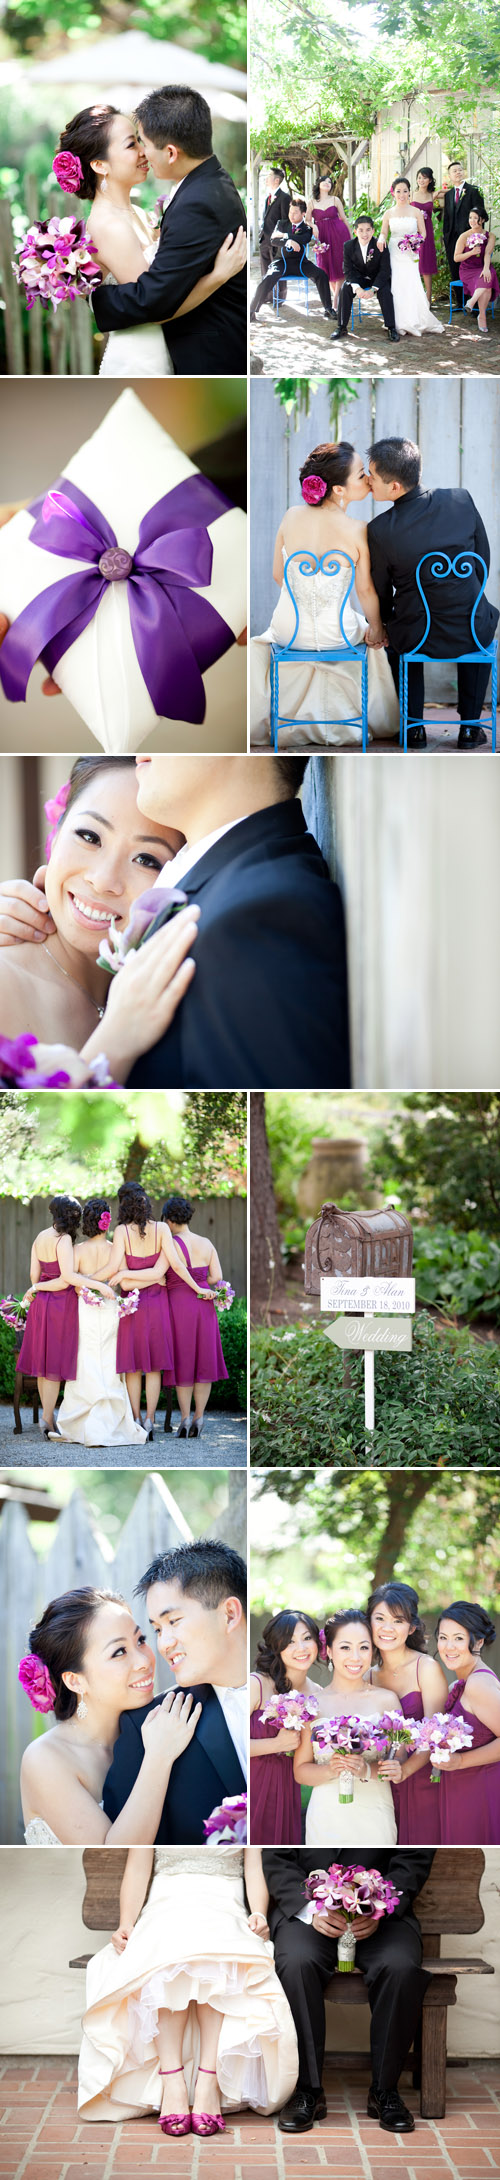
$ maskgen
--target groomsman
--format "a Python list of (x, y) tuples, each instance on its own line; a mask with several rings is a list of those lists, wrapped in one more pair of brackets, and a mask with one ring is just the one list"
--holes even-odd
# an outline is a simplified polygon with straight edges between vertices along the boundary
[(317, 231), (306, 220), (306, 199), (298, 197), (290, 200), (289, 214), (285, 222), (283, 231), (278, 231), (275, 238), (275, 260), (265, 278), (260, 281), (251, 305), (250, 322), (254, 323), (261, 305), (269, 299), (274, 287), (278, 286), (281, 297), (281, 271), (286, 259), (287, 278), (299, 278), (302, 269), (317, 288), (325, 316), (330, 319), (334, 317), (329, 280), (325, 271), (304, 255), (310, 242)]
[(266, 176), (267, 192), (259, 238), (261, 276), (265, 277), (276, 254), (272, 240), (276, 228), (286, 228), (289, 210), (290, 194), (285, 181), (284, 170), (279, 167), (271, 167)]
[[(459, 276), (458, 267), (454, 258), (454, 249), (459, 236), (468, 229), (470, 210), (475, 209), (486, 219), (486, 209), (481, 191), (475, 184), (467, 180), (464, 164), (459, 160), (450, 162), (448, 169), (448, 186), (445, 191), (443, 205), (443, 238), (451, 279), (455, 280)], [(461, 309), (461, 301), (454, 308)]]

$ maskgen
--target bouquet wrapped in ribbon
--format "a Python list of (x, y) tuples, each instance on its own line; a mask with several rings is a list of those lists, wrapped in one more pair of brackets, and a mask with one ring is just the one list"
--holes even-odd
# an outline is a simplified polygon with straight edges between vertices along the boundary
[(247, 1795), (243, 1794), (235, 1797), (224, 1797), (220, 1805), (216, 1806), (204, 1823), (206, 1844), (215, 1846), (223, 1842), (229, 1842), (233, 1844), (247, 1844)]
[(87, 235), (85, 221), (79, 218), (54, 216), (47, 220), (33, 222), (18, 249), (12, 267), (17, 283), (24, 288), (27, 309), (31, 310), (37, 296), (44, 305), (51, 305), (55, 313), (61, 301), (76, 298), (89, 299), (94, 289), (101, 283), (102, 275), (99, 268), (97, 247)]
[(346, 1929), (338, 1938), (337, 1963), (341, 1972), (350, 1972), (354, 1969), (356, 1938), (354, 1926), (356, 1917), (367, 1916), (379, 1920), (384, 1914), (393, 1914), (401, 1896), (389, 1879), (384, 1879), (377, 1869), (366, 1869), (355, 1864), (344, 1867), (334, 1863), (326, 1870), (312, 1871), (306, 1881), (306, 1891), (308, 1898), (321, 1913), (342, 1912), (346, 1919)]
[[(344, 1717), (320, 1718), (312, 1729), (313, 1756), (316, 1763), (326, 1764), (334, 1753), (346, 1753), (366, 1756), (375, 1754), (381, 1758), (400, 1755), (405, 1749), (409, 1751), (419, 1745), (415, 1722), (405, 1720), (402, 1715), (387, 1712), (360, 1715), (354, 1714)], [(352, 1803), (354, 1796), (353, 1774), (347, 1770), (339, 1775), (339, 1802)]]
[(183, 454), (129, 387), (121, 393), (94, 434), (68, 461), (64, 475), (47, 482), (47, 491), (0, 530), (0, 608), (11, 624), (0, 654), (0, 676), (5, 694), (13, 703), (25, 699), (32, 667), (40, 658), (107, 753), (134, 752), (159, 721), (207, 726), (207, 746), (221, 748), (221, 728), (230, 728), (244, 701), (244, 658), (235, 644), (246, 623), (246, 518)]
[(279, 1728), (300, 1731), (312, 1720), (316, 1719), (318, 1711), (318, 1699), (314, 1696), (306, 1696), (302, 1691), (291, 1691), (272, 1696), (261, 1713), (262, 1722), (276, 1722)]
[(468, 1727), (464, 1719), (445, 1713), (436, 1713), (418, 1723), (418, 1748), (420, 1752), (429, 1748), (431, 1758), (430, 1781), (435, 1784), (440, 1784), (441, 1770), (453, 1756), (473, 1746), (473, 1726)]

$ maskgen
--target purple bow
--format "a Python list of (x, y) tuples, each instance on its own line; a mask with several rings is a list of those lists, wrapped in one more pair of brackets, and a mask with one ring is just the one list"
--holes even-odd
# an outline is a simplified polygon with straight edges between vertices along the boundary
[(232, 506), (230, 500), (198, 472), (173, 488), (146, 513), (140, 525), (138, 544), (133, 556), (120, 547), (109, 522), (77, 486), (62, 476), (48, 494), (35, 501), (29, 511), (36, 516), (30, 542), (48, 551), (87, 563), (77, 572), (62, 578), (41, 593), (20, 613), (5, 638), (0, 657), (0, 676), (6, 696), (14, 702), (24, 698), (34, 662), (40, 657), (50, 673), (93, 618), (109, 581), (126, 580), (133, 640), (141, 672), (157, 715), (201, 724), (207, 707), (202, 675), (235, 642), (233, 631), (197, 589), (210, 583), (214, 550), (206, 526)]

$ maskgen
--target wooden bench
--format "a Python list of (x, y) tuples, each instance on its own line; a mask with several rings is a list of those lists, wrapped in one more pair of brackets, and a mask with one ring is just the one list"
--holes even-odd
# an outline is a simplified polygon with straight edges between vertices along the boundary
[[(436, 1849), (430, 1876), (414, 1904), (422, 1930), (424, 1960), (431, 1979), (424, 1998), (421, 2039), (412, 2056), (413, 2083), (420, 2088), (421, 2117), (432, 2119), (444, 2118), (446, 2107), (446, 2045), (447, 2007), (456, 2004), (457, 1977), (467, 1975), (481, 1976), (494, 1974), (493, 1966), (480, 1957), (440, 1958), (441, 1937), (472, 1933), (483, 1927), (484, 1915), (478, 1894), (485, 1863), (484, 1851), (474, 1848)], [(86, 1886), (81, 1918), (89, 1930), (110, 1931), (118, 1927), (120, 1890), (126, 1859), (127, 1849), (98, 1847), (84, 1850), (83, 1858)], [(336, 1970), (326, 1988), (326, 1999), (344, 2005), (368, 2004), (368, 1992), (360, 1969), (348, 1976)], [(362, 2060), (362, 2054), (341, 2053), (338, 2066)], [(69, 1963), (71, 1968), (86, 1968), (91, 1955), (82, 1955)]]

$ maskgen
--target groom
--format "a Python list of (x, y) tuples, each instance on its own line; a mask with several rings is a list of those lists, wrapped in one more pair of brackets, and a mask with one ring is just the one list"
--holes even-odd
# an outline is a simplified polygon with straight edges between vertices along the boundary
[[(490, 546), (482, 519), (468, 490), (440, 487), (431, 492), (421, 487), (421, 456), (417, 445), (408, 440), (387, 438), (371, 446), (368, 471), (374, 500), (393, 503), (367, 525), (372, 575), (388, 640), (388, 660), (398, 689), (400, 654), (421, 644), (425, 628), (425, 613), (416, 582), (416, 568), (425, 554), (465, 556), (475, 551), (490, 569)], [(435, 577), (429, 559), (421, 577), (432, 620), (424, 649), (432, 659), (453, 659), (474, 649), (470, 617), (481, 587), (481, 570), (473, 560), (470, 577)], [(487, 741), (480, 720), (491, 667), (473, 663), (458, 666), (459, 749), (473, 749)], [(409, 710), (418, 723), (408, 728), (408, 747), (427, 747), (424, 723), (424, 665), (412, 664), (408, 672)], [(499, 618), (498, 609), (483, 596), (477, 610), (475, 626), (477, 642), (490, 645)]]
[[(245, 1792), (247, 1731), (246, 1568), (239, 1554), (221, 1542), (203, 1538), (156, 1557), (142, 1578), (135, 1593), (146, 1599), (149, 1620), (156, 1633), (158, 1653), (167, 1663), (179, 1688), (203, 1706), (193, 1737), (173, 1763), (157, 1836), (157, 1844), (205, 1844), (204, 1821), (225, 1797)], [(160, 1696), (151, 1704), (122, 1714), (119, 1735), (104, 1788), (103, 1806), (113, 1823), (130, 1796), (145, 1755), (141, 1727), (149, 1712), (164, 1700)]]
[[(380, 1850), (375, 1847), (356, 1851), (356, 1865), (375, 1869), (390, 1880), (401, 1896), (393, 1915), (376, 1920), (366, 1916), (356, 1919), (356, 1961), (366, 1980), (371, 2012), (372, 2082), (368, 2093), (367, 2112), (385, 2130), (395, 2134), (414, 2131), (414, 2118), (398, 2094), (398, 2080), (419, 2027), (428, 1976), (422, 1965), (421, 1935), (412, 1904), (429, 1875), (434, 1855), (430, 1849)], [(313, 1912), (308, 1904), (304, 1881), (313, 1870), (328, 1870), (333, 1850), (280, 1849), (263, 1851), (263, 1869), (271, 1898), (268, 1917), (277, 1971), (288, 1999), (297, 2031), (299, 2062), (297, 2087), (282, 2111), (277, 2125), (286, 2133), (303, 2133), (328, 2114), (322, 2080), (325, 2045), (325, 1990), (336, 1967), (337, 1938), (347, 1922), (344, 1914)], [(352, 1852), (335, 1850), (335, 1861), (346, 1867), (352, 1860)]]
[(205, 375), (246, 372), (247, 341), (246, 318), (247, 278), (243, 268), (193, 310), (175, 319), (174, 314), (203, 274), (212, 270), (218, 249), (227, 236), (246, 226), (245, 212), (233, 182), (213, 153), (210, 109), (203, 96), (185, 86), (168, 86), (145, 97), (137, 109), (141, 140), (154, 175), (162, 182), (169, 180), (178, 185), (163, 214), (160, 243), (154, 260), (138, 281), (116, 285), (103, 283), (92, 297), (95, 319), (101, 332), (164, 322), (165, 338), (176, 374)]
[(381, 248), (375, 241), (373, 220), (367, 215), (360, 215), (354, 224), (356, 232), (345, 241), (343, 255), (344, 281), (338, 299), (338, 325), (331, 337), (334, 341), (344, 338), (348, 332), (353, 300), (361, 294), (376, 293), (390, 342), (399, 342), (400, 336), (396, 328), (392, 293), (390, 255), (387, 246)]

